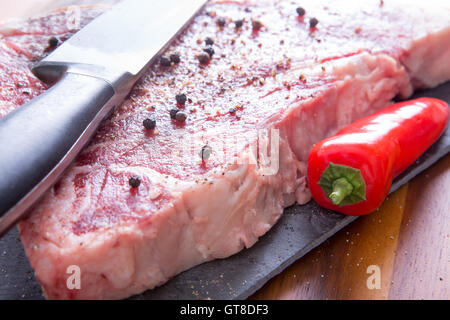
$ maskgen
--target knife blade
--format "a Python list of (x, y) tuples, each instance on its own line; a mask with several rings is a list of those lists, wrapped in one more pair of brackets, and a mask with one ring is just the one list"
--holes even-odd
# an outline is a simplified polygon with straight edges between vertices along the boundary
[(49, 90), (0, 120), (0, 237), (28, 212), (30, 208), (57, 180), (93, 135), (101, 122), (117, 105), (121, 103), (145, 70), (183, 29), (203, 6), (207, 0), (188, 0), (181, 3), (177, 0), (124, 0), (94, 20), (70, 38), (33, 68), (34, 74), (44, 82), (53, 85)]

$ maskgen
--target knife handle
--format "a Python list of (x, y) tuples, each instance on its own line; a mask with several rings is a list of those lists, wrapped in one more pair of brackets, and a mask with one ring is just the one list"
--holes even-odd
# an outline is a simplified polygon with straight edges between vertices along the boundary
[(43, 194), (49, 187), (53, 185), (79, 152), (92, 136), (102, 119), (108, 115), (113, 106), (114, 89), (110, 84), (103, 80), (93, 77), (68, 72), (54, 86), (47, 91), (0, 120), (0, 236), (19, 220), (23, 215)]

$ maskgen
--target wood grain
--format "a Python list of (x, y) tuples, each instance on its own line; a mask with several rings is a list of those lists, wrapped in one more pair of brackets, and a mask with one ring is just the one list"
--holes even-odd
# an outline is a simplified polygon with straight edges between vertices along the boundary
[(406, 200), (406, 206), (401, 225), (393, 275), (389, 294), (389, 298), (410, 299), (450, 299), (450, 166), (450, 154), (445, 159), (418, 177), (410, 184)]
[[(250, 299), (450, 299), (450, 254), (449, 250), (450, 234), (450, 154), (435, 165), (390, 196), (378, 211), (360, 218), (356, 221), (291, 266), (264, 286)], [(369, 265), (378, 265), (381, 271), (381, 288), (369, 290), (366, 284), (367, 278), (371, 275), (366, 273)]]

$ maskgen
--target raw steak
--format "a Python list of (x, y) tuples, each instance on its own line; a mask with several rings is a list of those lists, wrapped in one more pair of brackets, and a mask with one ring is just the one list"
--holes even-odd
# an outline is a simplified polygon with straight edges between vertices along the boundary
[[(20, 234), (28, 257), (47, 299), (124, 298), (162, 284), (178, 273), (208, 260), (227, 257), (252, 244), (276, 223), (284, 208), (296, 202), (303, 204), (310, 199), (305, 178), (305, 160), (312, 145), (355, 120), (386, 106), (396, 96), (407, 97), (417, 88), (434, 86), (450, 79), (450, 3), (443, 1), (374, 0), (370, 1), (300, 1), (307, 14), (298, 18), (295, 1), (217, 1), (209, 3), (181, 37), (174, 42), (165, 55), (179, 53), (181, 62), (168, 67), (155, 64), (146, 74), (127, 99), (104, 123), (93, 140), (59, 182), (50, 190), (28, 218), (20, 222)], [(49, 36), (67, 37), (75, 31), (67, 29), (64, 10), (26, 21), (16, 26), (4, 26), (0, 41), (1, 77), (0, 114), (4, 115), (46, 89), (30, 72), (28, 67), (45, 53)], [(79, 266), (81, 273), (81, 289), (68, 289), (68, 266)], [(177, 106), (187, 117), (184, 122), (171, 119), (170, 112), (176, 105), (176, 94), (187, 94), (186, 104)], [(82, 9), (83, 25), (99, 13), (98, 9), (87, 6)], [(155, 130), (145, 130), (143, 122), (147, 117), (156, 120)], [(205, 52), (207, 36), (214, 53), (209, 63)], [(130, 188), (130, 176), (138, 176), (141, 182), (138, 188)], [(313, 16), (319, 20), (317, 26), (310, 29), (310, 20)]]

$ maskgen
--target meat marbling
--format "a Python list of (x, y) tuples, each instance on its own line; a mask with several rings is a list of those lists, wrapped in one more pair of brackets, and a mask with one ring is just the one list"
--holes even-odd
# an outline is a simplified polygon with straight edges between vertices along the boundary
[[(310, 198), (305, 177), (305, 161), (312, 145), (355, 120), (386, 106), (396, 96), (407, 97), (417, 88), (434, 86), (450, 79), (450, 3), (442, 1), (373, 0), (369, 1), (300, 1), (306, 12), (304, 17), (297, 17), (295, 1), (212, 1), (179, 38), (170, 46), (166, 54), (179, 53), (181, 62), (170, 67), (152, 66), (136, 86), (126, 101), (105, 121), (92, 141), (58, 183), (48, 192), (29, 217), (20, 223), (20, 235), (29, 259), (46, 297), (52, 299), (75, 299), (124, 298), (162, 284), (178, 273), (208, 260), (227, 257), (253, 244), (276, 223), (286, 206), (307, 202)], [(17, 24), (2, 26), (0, 40), (0, 116), (5, 115), (48, 88), (31, 74), (29, 67), (45, 53), (49, 37), (67, 38), (74, 32), (66, 25), (64, 9)], [(188, 115), (185, 123), (175, 122), (168, 113), (176, 105), (175, 94), (185, 93), (189, 99), (181, 110)], [(205, 37), (212, 37), (214, 54), (208, 65), (199, 64), (197, 57), (205, 47)], [(81, 271), (81, 289), (69, 289), (67, 267), (77, 265)], [(82, 7), (82, 26), (104, 10), (97, 7)], [(148, 117), (155, 118), (157, 125), (154, 131), (146, 131), (141, 122)], [(139, 175), (142, 184), (136, 189), (129, 187), (128, 178)], [(212, 149), (211, 156), (203, 161), (199, 154), (205, 145)], [(309, 20), (315, 16), (319, 22), (316, 28), (309, 28)], [(261, 30), (252, 29), (252, 21), (262, 22)], [(224, 18), (225, 26), (218, 27), (218, 18)], [(244, 18), (241, 29), (233, 22)], [(271, 161), (262, 166), (265, 154)], [(270, 155), (262, 151), (269, 146)]]

